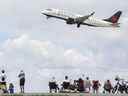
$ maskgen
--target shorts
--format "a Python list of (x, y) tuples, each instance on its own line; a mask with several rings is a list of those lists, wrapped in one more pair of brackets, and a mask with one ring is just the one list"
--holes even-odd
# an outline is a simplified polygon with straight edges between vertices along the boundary
[(1, 82), (2, 85), (6, 85), (6, 82)]
[(24, 86), (25, 82), (25, 78), (21, 78), (20, 81), (20, 86)]

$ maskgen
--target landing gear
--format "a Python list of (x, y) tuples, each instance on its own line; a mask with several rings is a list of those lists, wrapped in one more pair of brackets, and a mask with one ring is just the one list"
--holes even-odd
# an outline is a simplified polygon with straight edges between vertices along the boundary
[(81, 24), (82, 23), (78, 23), (77, 26), (77, 28), (79, 28)]
[(49, 17), (51, 16), (46, 16), (47, 19), (51, 18)]

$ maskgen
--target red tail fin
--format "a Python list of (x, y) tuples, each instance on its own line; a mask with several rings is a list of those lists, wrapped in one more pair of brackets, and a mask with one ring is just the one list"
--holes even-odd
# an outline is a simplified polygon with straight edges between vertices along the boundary
[(114, 14), (114, 15), (107, 19), (104, 19), (104, 21), (107, 21), (113, 23), (117, 23), (122, 13), (122, 11), (119, 11)]

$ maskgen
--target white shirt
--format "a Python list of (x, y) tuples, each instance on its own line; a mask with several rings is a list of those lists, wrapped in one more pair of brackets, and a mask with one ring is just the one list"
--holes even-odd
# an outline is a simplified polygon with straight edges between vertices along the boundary
[(69, 82), (69, 83), (71, 82), (67, 79), (65, 79), (64, 82)]
[[(6, 79), (7, 77), (5, 73), (2, 73), (0, 77), (1, 81), (2, 82), (6, 82)], [(2, 78), (4, 78), (4, 81), (2, 81)]]
[(85, 88), (87, 88), (91, 87), (91, 81), (89, 80), (85, 80), (84, 83)]
[(18, 76), (20, 79), (25, 78), (25, 73), (24, 72), (20, 72), (20, 74)]

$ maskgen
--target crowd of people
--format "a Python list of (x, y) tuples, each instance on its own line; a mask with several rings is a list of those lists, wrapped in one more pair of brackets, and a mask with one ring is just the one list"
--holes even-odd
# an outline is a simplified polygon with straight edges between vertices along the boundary
[[(89, 76), (84, 79), (83, 78), (79, 78), (76, 80), (72, 80), (67, 76), (65, 76), (63, 82), (60, 84), (59, 85), (55, 77), (51, 77), (53, 78), (49, 81), (48, 87), (49, 85), (49, 91), (50, 93), (55, 92), (55, 93), (60, 92), (66, 93), (68, 92), (72, 92), (72, 93), (76, 92), (85, 93), (83, 92), (88, 93), (92, 93), (96, 94), (99, 93), (99, 88), (103, 88), (103, 93), (114, 93), (118, 92), (123, 93), (128, 93), (128, 81), (125, 80), (117, 76), (115, 79), (116, 83), (113, 87), (113, 85), (110, 80), (106, 80), (102, 85), (101, 87), (101, 82), (98, 80), (90, 80)], [(15, 85), (11, 82), (7, 82), (7, 76), (5, 70), (1, 70), (0, 77), (0, 94), (6, 93), (13, 94), (14, 92)], [(23, 70), (22, 69), (18, 75), (19, 81), (20, 92), (23, 93), (24, 93), (25, 78), (25, 74)]]
[(128, 82), (124, 81), (124, 79), (121, 79), (118, 77), (115, 78), (116, 82), (116, 85), (114, 86), (112, 85), (110, 80), (106, 80), (102, 86), (101, 85), (100, 81), (98, 80), (90, 80), (89, 77), (85, 77), (87, 78), (84, 80), (81, 78), (80, 78), (77, 80), (73, 80), (73, 82), (70, 81), (68, 77), (69, 76), (65, 76), (65, 78), (63, 82), (62, 81), (60, 89), (59, 86), (54, 76), (52, 79), (52, 80), (49, 81), (49, 88), (50, 92), (49, 90), (50, 93), (55, 92), (55, 93), (58, 92), (80, 92), (80, 93), (82, 92), (89, 93), (91, 92), (95, 94), (99, 93), (99, 88), (102, 87), (103, 87), (103, 93), (114, 93), (116, 92), (125, 93), (123, 92), (128, 93), (128, 86), (127, 84)]
[[(7, 80), (7, 76), (5, 70), (1, 70), (0, 79), (0, 94), (2, 94), (6, 93), (7, 95), (7, 93), (12, 94), (14, 93), (14, 85), (11, 81), (10, 83), (8, 82), (7, 82), (6, 78)], [(25, 74), (23, 70), (22, 69), (18, 75), (19, 80), (19, 84), (21, 92), (22, 93), (24, 93), (25, 77)], [(10, 86), (7, 86), (8, 85)]]

